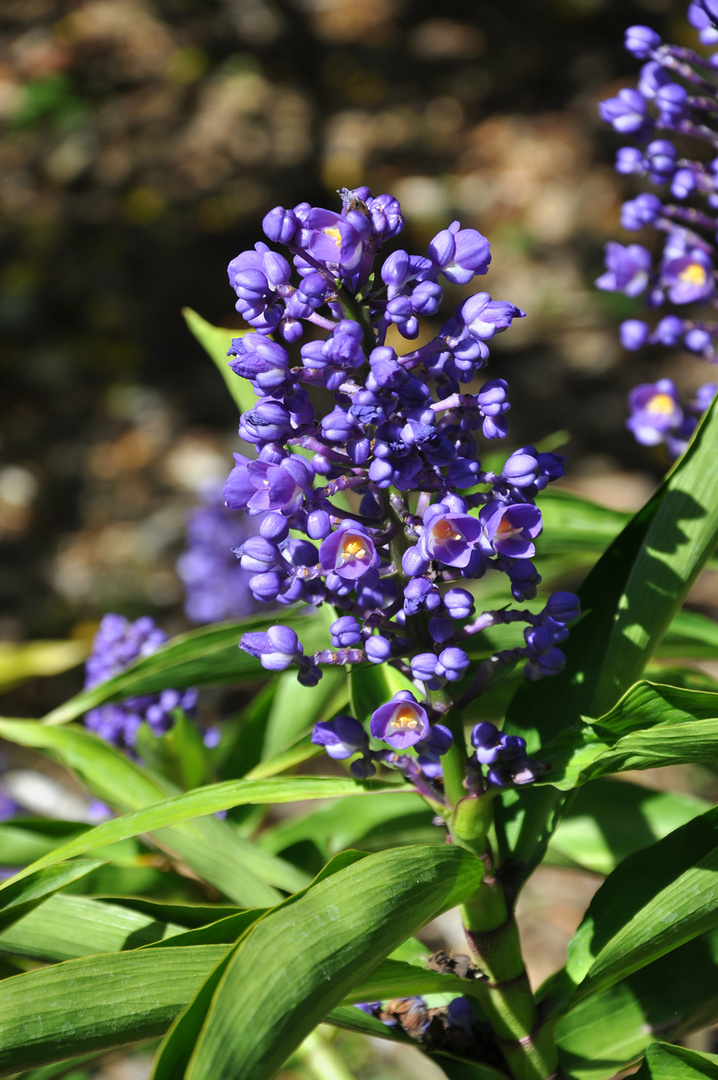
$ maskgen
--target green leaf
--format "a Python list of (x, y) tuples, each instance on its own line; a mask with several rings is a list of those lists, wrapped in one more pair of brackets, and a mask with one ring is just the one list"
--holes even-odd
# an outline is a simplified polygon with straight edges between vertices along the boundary
[[(182, 689), (195, 686), (232, 684), (268, 677), (258, 660), (237, 647), (243, 632), (267, 629), (267, 614), (200, 628), (175, 637), (153, 654), (140, 658), (120, 674), (88, 690), (84, 690), (44, 717), (47, 724), (63, 724), (106, 702), (122, 700), (130, 696), (155, 693), (167, 688)], [(326, 645), (326, 620), (323, 612), (309, 613), (303, 608), (300, 613), (293, 611), (282, 614), (282, 623), (297, 630), (307, 654)], [(297, 685), (297, 693), (312, 693)]]
[(175, 1019), (160, 1048), (155, 1061), (151, 1080), (177, 1080), (184, 1075), (185, 1066), (204, 1025), (214, 995), (231, 959), (233, 954), (231, 950), (219, 962), (187, 1006)]
[(714, 659), (718, 645), (718, 626), (713, 619), (693, 611), (682, 610), (677, 613), (660, 646), (658, 654), (676, 659), (680, 658), (697, 659)]
[(150, 916), (113, 904), (85, 897), (59, 894), (48, 899), (0, 934), (0, 951), (7, 953), (54, 961), (68, 960), (99, 953), (123, 951), (185, 933), (185, 928), (180, 925), (157, 921)]
[(302, 898), (271, 913), (253, 927), (236, 951), (215, 994), (214, 1001), (186, 1073), (187, 1080), (207, 1080), (211, 1077), (241, 1075), (246, 1080), (273, 1077), (282, 1063), (312, 1029), (406, 937), (439, 913), (459, 902), (477, 888), (482, 876), (480, 862), (459, 849), (416, 847), (389, 851), (368, 857), (312, 887)]
[(558, 1020), (556, 1036), (562, 1066), (571, 1080), (606, 1080), (637, 1059), (655, 1038), (678, 1038), (712, 1024), (718, 1017), (718, 932), (713, 931), (680, 947), (625, 979), (582, 1000)]
[(375, 967), (373, 971), (348, 993), (344, 999), (345, 1004), (352, 1004), (370, 1001), (385, 1001), (392, 998), (441, 993), (458, 996), (468, 993), (482, 994), (484, 990), (481, 986), (448, 974), (444, 974), (400, 960), (385, 959)]
[(539, 500), (544, 528), (538, 541), (541, 558), (557, 554), (563, 558), (574, 552), (587, 561), (602, 553), (627, 525), (631, 515), (627, 512), (605, 507), (573, 492), (558, 488), (552, 487), (541, 493)]
[(710, 805), (704, 800), (689, 796), (659, 791), (636, 784), (608, 779), (601, 779), (588, 784), (579, 790), (550, 841), (549, 853), (557, 854), (586, 869), (601, 874), (609, 874), (622, 859), (660, 839), (706, 810)]
[(718, 1080), (718, 1055), (700, 1052), (665, 1043), (655, 1043), (647, 1049), (644, 1063), (635, 1076), (637, 1080)]
[(267, 719), (261, 756), (263, 761), (275, 757), (301, 736), (310, 731), (315, 723), (333, 717), (344, 709), (349, 699), (344, 668), (325, 668), (321, 682), (309, 693), (301, 693), (302, 688), (298, 686), (295, 672), (290, 670), (279, 677), (277, 688)]
[(714, 764), (718, 750), (718, 693), (698, 691), (640, 681), (628, 691), (614, 709), (598, 720), (565, 730), (542, 750), (541, 757), (552, 763), (552, 770), (540, 781), (567, 791), (598, 776), (622, 771), (688, 763)]
[(248, 380), (239, 377), (230, 369), (227, 354), (233, 339), (243, 336), (248, 330), (235, 330), (212, 326), (190, 307), (184, 307), (182, 312), (189, 330), (211, 358), (222, 376), (231, 395), (241, 413), (256, 406), (257, 398)]
[(264, 850), (277, 854), (293, 844), (310, 841), (316, 845), (326, 858), (347, 847), (353, 847), (375, 829), (381, 834), (388, 824), (392, 824), (392, 831), (409, 821), (414, 824), (417, 818), (423, 822), (431, 821), (432, 813), (420, 796), (406, 796), (399, 808), (391, 795), (376, 795), (371, 801), (358, 797), (348, 797), (265, 829), (257, 840)]
[(144, 949), (67, 961), (0, 981), (0, 1076), (7, 1076), (23, 1070), (77, 1055), (78, 1051), (88, 1053), (162, 1035), (175, 1017), (200, 988), (209, 973), (227, 952), (227, 946), (197, 946), (164, 950)]
[(689, 822), (663, 839), (628, 858), (609, 876), (593, 898), (582, 923), (569, 944), (567, 974), (578, 985), (578, 995), (583, 995), (624, 977), (718, 924), (718, 807)]
[[(254, 804), (275, 804), (323, 798), (335, 798), (363, 793), (369, 795), (388, 790), (396, 795), (413, 793), (411, 788), (387, 784), (376, 781), (361, 782), (347, 779), (326, 777), (277, 777), (266, 780), (241, 780), (206, 786), (201, 789), (167, 799), (143, 810), (105, 822), (57, 848), (17, 873), (11, 881), (16, 882), (37, 870), (129, 837), (161, 829), (236, 806)], [(30, 727), (29, 722), (1, 721), (0, 729), (1, 736), (25, 745), (34, 745), (21, 739), (24, 732), (15, 731), (15, 725), (23, 730)], [(0, 892), (8, 887), (8, 883), (0, 883)]]
[(36, 871), (20, 881), (10, 882), (0, 897), (0, 933), (60, 889), (80, 879), (101, 865), (103, 860), (90, 859), (73, 862)]
[[(505, 731), (526, 737), (530, 753), (579, 720), (581, 715), (598, 716), (608, 711), (639, 677), (683, 603), (697, 575), (715, 550), (718, 535), (718, 471), (714, 467), (718, 437), (718, 407), (714, 404), (705, 415), (688, 450), (644, 508), (635, 515), (598, 562), (579, 590), (585, 618), (573, 628), (565, 648), (568, 666), (559, 676), (534, 683), (524, 682), (511, 702)], [(506, 795), (496, 809), (496, 826), (501, 858), (522, 861), (524, 880), (540, 859), (559, 820), (564, 796), (547, 788), (525, 789)]]
[[(272, 906), (282, 898), (278, 888), (293, 891), (306, 885), (310, 879), (293, 865), (269, 855), (236, 833), (228, 823), (209, 817), (169, 832), (160, 832), (154, 839), (164, 850), (183, 859), (203, 878), (242, 906)], [(136, 810), (159, 802), (175, 791), (169, 783), (160, 779), (90, 732), (69, 726), (55, 727), (32, 721), (0, 721), (0, 735), (22, 745), (56, 751), (96, 795), (117, 808)], [(74, 841), (81, 845), (90, 831)], [(56, 852), (48, 858), (55, 859)], [(138, 833), (151, 830), (139, 829)]]

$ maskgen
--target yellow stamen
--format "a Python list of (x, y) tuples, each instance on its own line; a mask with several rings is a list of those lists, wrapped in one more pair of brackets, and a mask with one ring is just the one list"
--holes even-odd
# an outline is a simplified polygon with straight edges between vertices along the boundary
[(363, 538), (354, 534), (348, 534), (342, 543), (341, 554), (343, 559), (356, 558), (361, 559), (365, 557), (367, 553), (364, 544)]
[(675, 410), (675, 402), (671, 396), (665, 393), (659, 393), (652, 398), (646, 407), (647, 412), (662, 415), (669, 415)]
[(342, 237), (339, 228), (335, 227), (329, 227), (323, 230), (324, 234), (335, 242), (337, 248), (341, 248)]
[(513, 537), (520, 534), (522, 530), (522, 526), (512, 526), (510, 522), (503, 516), (495, 532), (495, 538), (503, 540)]
[(414, 731), (418, 726), (418, 721), (416, 717), (416, 710), (409, 704), (398, 707), (390, 722), (389, 726), (392, 731)]
[(440, 519), (431, 529), (431, 534), (433, 539), (440, 543), (450, 540), (458, 540), (462, 539), (461, 535), (454, 530), (449, 522), (444, 519)]
[(707, 279), (707, 272), (704, 266), (698, 263), (691, 263), (679, 274), (679, 278), (683, 282), (700, 286), (704, 285)]

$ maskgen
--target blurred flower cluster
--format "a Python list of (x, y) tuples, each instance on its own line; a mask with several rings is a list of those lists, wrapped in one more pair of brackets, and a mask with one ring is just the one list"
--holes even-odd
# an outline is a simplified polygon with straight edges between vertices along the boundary
[[(661, 235), (661, 250), (657, 258), (646, 245), (611, 242), (606, 246), (606, 272), (595, 282), (601, 289), (621, 292), (630, 297), (644, 295), (648, 309), (660, 313), (658, 320), (630, 319), (622, 322), (620, 334), (623, 347), (636, 351), (648, 345), (681, 346), (699, 358), (715, 363), (718, 324), (711, 315), (716, 305), (718, 202), (718, 82), (718, 52), (705, 57), (691, 49), (664, 43), (649, 26), (631, 26), (626, 32), (625, 47), (644, 62), (637, 88), (626, 88), (600, 104), (601, 115), (619, 134), (631, 136), (639, 145), (625, 145), (617, 152), (616, 171), (647, 179), (662, 192), (644, 192), (622, 205), (621, 224), (629, 232), (651, 227)], [(700, 386), (690, 404), (681, 407), (674, 383), (667, 379), (637, 387), (628, 398), (631, 413), (627, 426), (644, 446), (663, 443), (671, 457), (679, 456), (718, 388), (714, 382)], [(688, 20), (708, 47), (718, 43), (718, 4), (713, 0), (695, 0), (688, 7)], [(686, 146), (695, 157), (684, 156)]]
[[(140, 725), (146, 722), (154, 735), (162, 735), (174, 725), (174, 711), (179, 709), (193, 715), (198, 695), (194, 689), (182, 691), (167, 688), (158, 694), (149, 694), (130, 697), (121, 702), (102, 705), (87, 712), (84, 719), (85, 725), (108, 742), (130, 750), (135, 746)], [(86, 662), (85, 688), (89, 689), (122, 672), (138, 658), (150, 655), (168, 640), (166, 634), (156, 626), (150, 617), (144, 616), (131, 623), (121, 615), (107, 614), (103, 618), (93, 642), (92, 651)]]

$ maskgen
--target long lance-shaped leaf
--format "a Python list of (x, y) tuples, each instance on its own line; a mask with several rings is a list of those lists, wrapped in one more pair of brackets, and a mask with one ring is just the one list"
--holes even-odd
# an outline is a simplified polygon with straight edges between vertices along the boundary
[(19, 1071), (75, 1056), (80, 1052), (104, 1050), (164, 1034), (174, 1018), (195, 994), (211, 971), (227, 952), (227, 946), (207, 945), (163, 950), (141, 949), (68, 961), (0, 981), (0, 1077), (15, 1074)]
[[(718, 445), (718, 407), (714, 403), (705, 415), (689, 448), (653, 497), (610, 546), (579, 590), (585, 617), (572, 631), (566, 646), (567, 668), (560, 676), (535, 683), (523, 683), (511, 702), (505, 730), (525, 736), (531, 752), (585, 715), (595, 717), (605, 713), (638, 678), (682, 604), (694, 580), (715, 549), (718, 538), (718, 470), (714, 467)], [(508, 793), (495, 812), (501, 858), (522, 861), (524, 879), (541, 859), (551, 834), (558, 823), (564, 796), (548, 789)]]
[[(59, 894), (52, 896), (0, 934), (0, 952), (52, 961), (68, 960), (96, 954), (123, 951), (163, 940), (173, 941), (174, 936), (194, 933), (177, 924), (158, 921), (151, 916), (117, 905), (86, 897)], [(194, 944), (223, 944), (223, 940), (188, 942)]]
[[(256, 658), (237, 648), (243, 632), (267, 629), (267, 614), (201, 628), (180, 635), (149, 656), (140, 658), (122, 673), (75, 696), (48, 714), (44, 719), (47, 724), (64, 724), (79, 717), (89, 710), (107, 702), (122, 700), (130, 696), (156, 693), (168, 688), (181, 689), (194, 686), (235, 684), (253, 679), (266, 678), (267, 674)], [(297, 631), (307, 654), (324, 647), (327, 641), (326, 620), (324, 612), (310, 613), (282, 612), (281, 622)]]
[(626, 781), (610, 779), (598, 780), (580, 789), (551, 839), (549, 853), (596, 873), (607, 875), (626, 857), (660, 839), (710, 808), (707, 800), (679, 793), (669, 793)]
[(239, 377), (229, 367), (227, 353), (234, 338), (241, 337), (247, 330), (234, 330), (213, 326), (192, 309), (187, 306), (181, 310), (189, 330), (214, 362), (241, 414), (257, 405), (257, 398), (249, 381)]
[(639, 682), (625, 695), (614, 709), (594, 723), (589, 722), (566, 729), (542, 750), (542, 756), (551, 763), (551, 769), (541, 781), (563, 790), (570, 790), (588, 781), (607, 774), (678, 764), (698, 763), (713, 764), (718, 756), (718, 694), (644, 682)]
[(87, 859), (40, 870), (13, 884), (9, 884), (0, 898), (0, 935), (17, 920), (22, 919), (38, 905), (69, 884), (79, 880), (103, 864), (103, 860), (95, 859)]
[[(691, 941), (624, 979), (593, 994), (573, 1006), (558, 1021), (555, 1034), (564, 1071), (574, 1080), (606, 1080), (636, 1060), (655, 1038), (679, 1038), (710, 1025), (718, 1019), (718, 931), (714, 930)], [(549, 980), (548, 992), (551, 999), (550, 985), (554, 980)]]
[(582, 996), (624, 977), (718, 924), (718, 808), (713, 808), (656, 843), (626, 859), (606, 880), (593, 898), (582, 923), (569, 944), (567, 974), (578, 985), (577, 994)]
[[(272, 857), (235, 832), (227, 823), (210, 817), (155, 836), (155, 842), (169, 853), (182, 859), (201, 877), (243, 906), (273, 906), (282, 898), (278, 890), (294, 891), (307, 885), (310, 879), (287, 861)], [(94, 734), (68, 725), (56, 727), (32, 721), (0, 721), (0, 731), (5, 738), (23, 745), (54, 751), (83, 781), (91, 791), (114, 807), (126, 810), (139, 810), (174, 794), (176, 789), (163, 779), (144, 769)]]
[[(413, 789), (374, 781), (362, 782), (330, 777), (278, 777), (265, 780), (235, 781), (212, 785), (164, 801), (140, 811), (103, 823), (55, 849), (20, 871), (9, 881), (16, 882), (37, 870), (129, 837), (155, 831), (205, 815), (242, 805), (296, 802), (310, 799), (335, 798), (363, 793), (370, 796), (376, 792), (390, 791), (396, 794), (413, 793)], [(9, 883), (0, 883), (0, 892), (8, 887)]]
[(449, 909), (476, 889), (483, 875), (479, 861), (457, 848), (416, 847), (396, 849), (369, 856), (312, 887), (302, 898), (271, 913), (254, 925), (238, 947), (218, 987), (205, 1025), (186, 1073), (187, 1080), (209, 1080), (214, 1077), (242, 1075), (243, 1080), (268, 1080), (314, 1027), (404, 939), (440, 912)]

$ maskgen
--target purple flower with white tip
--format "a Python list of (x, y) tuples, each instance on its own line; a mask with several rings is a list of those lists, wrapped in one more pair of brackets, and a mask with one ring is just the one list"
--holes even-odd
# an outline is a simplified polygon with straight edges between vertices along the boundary
[(250, 655), (259, 659), (263, 668), (270, 671), (283, 671), (301, 657), (301, 647), (296, 632), (287, 626), (276, 625), (271, 627), (265, 632), (248, 632), (243, 635), (239, 647)]

